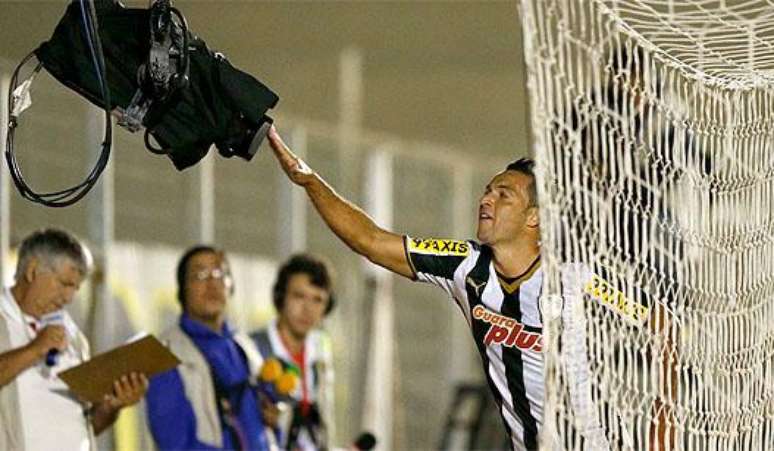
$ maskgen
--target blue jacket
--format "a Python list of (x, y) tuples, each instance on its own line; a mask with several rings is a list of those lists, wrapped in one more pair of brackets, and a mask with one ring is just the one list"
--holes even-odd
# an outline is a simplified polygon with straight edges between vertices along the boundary
[(227, 413), (219, 408), (223, 448), (200, 442), (197, 438), (197, 418), (191, 403), (186, 395), (183, 379), (178, 368), (152, 377), (146, 399), (150, 428), (157, 445), (161, 450), (206, 450), (239, 449), (239, 441), (245, 443), (246, 449), (260, 451), (269, 449), (261, 414), (260, 403), (254, 389), (248, 385), (249, 372), (245, 354), (234, 340), (231, 328), (225, 323), (220, 335), (183, 314), (178, 325), (191, 340), (209, 365), (217, 398), (226, 399), (231, 408), (236, 430), (227, 424)]

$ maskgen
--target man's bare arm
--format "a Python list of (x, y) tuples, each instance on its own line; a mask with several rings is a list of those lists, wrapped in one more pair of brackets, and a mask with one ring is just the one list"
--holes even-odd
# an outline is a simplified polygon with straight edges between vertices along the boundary
[(0, 389), (11, 382), (22, 372), (28, 368), (36, 364), (42, 357), (36, 350), (28, 346), (24, 346), (0, 354)]
[(49, 350), (54, 349), (64, 350), (67, 345), (67, 341), (65, 331), (63, 327), (58, 325), (49, 325), (43, 329), (33, 341), (26, 345), (0, 354), (0, 388), (1, 388), (13, 381), (19, 374), (28, 368), (36, 364), (45, 357)]
[[(658, 384), (660, 395), (655, 398), (652, 407), (656, 421), (650, 423), (650, 451), (670, 451), (676, 448), (675, 439), (676, 424), (675, 415), (672, 406), (677, 400), (677, 386), (679, 379), (677, 367), (676, 348), (674, 341), (677, 332), (676, 325), (672, 323), (665, 307), (657, 302), (654, 307), (649, 328), (651, 332), (661, 336), (664, 341), (658, 350), (654, 361), (658, 362), (659, 370)], [(663, 395), (667, 402), (660, 400)]]
[(268, 136), (274, 155), (292, 182), (304, 188), (319, 214), (333, 232), (354, 251), (367, 258), (374, 263), (403, 276), (410, 278), (414, 277), (404, 249), (403, 237), (381, 228), (360, 208), (343, 198), (317, 174), (313, 171), (286, 146), (273, 126)]

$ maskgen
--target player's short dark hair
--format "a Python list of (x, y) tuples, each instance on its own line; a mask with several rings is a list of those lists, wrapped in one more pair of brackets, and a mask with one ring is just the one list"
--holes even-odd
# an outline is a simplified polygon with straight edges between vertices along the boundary
[[(223, 250), (219, 248), (209, 245), (197, 245), (188, 249), (181, 257), (178, 262), (176, 274), (177, 286), (177, 299), (184, 310), (185, 308), (186, 298), (185, 289), (188, 276), (189, 264), (190, 260), (195, 256), (202, 253), (210, 253), (223, 256), (223, 261), (228, 269), (228, 261)], [(230, 295), (233, 295), (233, 284), (232, 282)]]
[(282, 309), (287, 291), (287, 287), (291, 277), (296, 274), (308, 274), (312, 284), (328, 292), (329, 296), (328, 304), (324, 313), (327, 316), (332, 310), (335, 303), (335, 299), (333, 293), (333, 282), (332, 271), (329, 264), (321, 258), (310, 254), (295, 254), (280, 267), (272, 290), (274, 306), (279, 313)]
[(518, 172), (528, 176), (531, 178), (531, 182), (528, 188), (530, 207), (538, 205), (538, 201), (534, 169), (535, 163), (533, 159), (529, 158), (521, 158), (508, 164), (505, 170), (509, 172), (509, 170)]
[(39, 229), (27, 236), (20, 245), (18, 253), (18, 259), (15, 278), (20, 281), (32, 258), (37, 258), (41, 264), (51, 268), (56, 264), (58, 259), (65, 258), (75, 265), (82, 277), (86, 276), (91, 270), (93, 263), (93, 258), (88, 249), (72, 234), (63, 230), (54, 228)]

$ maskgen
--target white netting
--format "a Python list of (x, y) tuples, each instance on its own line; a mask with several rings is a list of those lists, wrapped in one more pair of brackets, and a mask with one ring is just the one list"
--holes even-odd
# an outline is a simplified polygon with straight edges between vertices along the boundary
[[(596, 275), (582, 288), (588, 293), (580, 308), (564, 305), (564, 312), (547, 323), (547, 399), (543, 445), (557, 441), (563, 449), (593, 449), (591, 426), (599, 422), (611, 449), (652, 450), (774, 450), (774, 214), (774, 3), (765, 1), (521, 0), (541, 206), (544, 262), (553, 293), (559, 290), (558, 268), (565, 262), (584, 262)], [(583, 351), (590, 360), (585, 371), (580, 371), (572, 353)], [(585, 347), (577, 344), (577, 324), (583, 324)], [(572, 393), (580, 388), (592, 393), (581, 402)]]

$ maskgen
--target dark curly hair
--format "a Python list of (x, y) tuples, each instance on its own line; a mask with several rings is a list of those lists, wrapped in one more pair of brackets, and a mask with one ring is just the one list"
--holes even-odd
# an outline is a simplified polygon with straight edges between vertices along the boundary
[(273, 286), (273, 303), (278, 312), (282, 310), (289, 280), (294, 274), (307, 274), (310, 278), (312, 284), (329, 292), (329, 301), (325, 311), (326, 317), (332, 310), (335, 303), (333, 292), (332, 270), (326, 261), (318, 257), (308, 254), (295, 254), (280, 267), (276, 280)]

